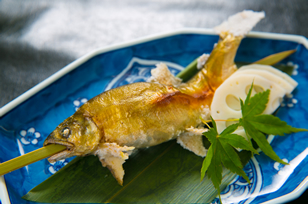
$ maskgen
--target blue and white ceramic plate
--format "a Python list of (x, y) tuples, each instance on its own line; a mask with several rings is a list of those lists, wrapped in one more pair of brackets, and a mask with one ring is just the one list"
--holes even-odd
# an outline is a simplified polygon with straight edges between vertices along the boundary
[[(0, 109), (0, 163), (41, 147), (46, 136), (63, 120), (74, 113), (76, 109), (89, 99), (108, 89), (122, 85), (139, 81), (145, 81), (150, 75), (150, 70), (159, 62), (165, 62), (175, 75), (197, 57), (204, 53), (209, 53), (219, 38), (211, 30), (187, 29), (145, 38), (135, 41), (95, 51), (75, 61), (7, 105)], [(285, 166), (277, 163), (262, 154), (256, 156), (245, 166), (245, 170), (250, 179), (250, 184), (238, 177), (223, 191), (222, 199), (224, 203), (262, 203), (285, 202), (299, 196), (308, 187), (308, 133), (299, 133), (285, 137), (273, 137), (271, 143), (278, 155), (291, 165)], [(284, 102), (278, 116), (292, 125), (297, 127), (308, 128), (308, 96), (307, 92), (308, 82), (308, 42), (306, 38), (299, 36), (262, 33), (254, 32), (242, 41), (235, 61), (252, 62), (274, 53), (297, 48), (297, 52), (283, 62), (294, 66), (293, 78), (300, 83), (293, 94), (288, 96)], [(2, 204), (10, 203), (30, 203), (20, 198), (25, 194), (69, 162), (69, 160), (64, 160), (54, 163), (50, 163), (45, 159), (8, 174), (0, 178), (0, 196)]]

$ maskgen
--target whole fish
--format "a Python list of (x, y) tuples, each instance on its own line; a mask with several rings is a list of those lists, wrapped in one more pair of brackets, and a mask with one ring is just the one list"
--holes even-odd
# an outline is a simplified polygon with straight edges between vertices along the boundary
[[(104, 92), (90, 100), (82, 106), (71, 116), (62, 122), (45, 140), (44, 146), (53, 143), (65, 145), (67, 149), (50, 157), (51, 162), (73, 156), (97, 155), (104, 167), (108, 167), (120, 185), (123, 184), (124, 171), (122, 165), (134, 149), (153, 146), (174, 139), (185, 148), (201, 156), (206, 156), (207, 151), (204, 147), (202, 141), (202, 132), (207, 131), (200, 126), (201, 122), (200, 116), (206, 120), (209, 116), (209, 109), (214, 94), (219, 85), (236, 70), (234, 59), (238, 47), (245, 34), (250, 31), (257, 22), (265, 16), (263, 12), (244, 11), (231, 17), (215, 29), (220, 33), (220, 39), (209, 56), (202, 68), (193, 78), (186, 83), (176, 83), (177, 79), (171, 75), (162, 63), (152, 73), (154, 77), (154, 82), (143, 82), (126, 85)], [(157, 73), (159, 70), (166, 74)]]

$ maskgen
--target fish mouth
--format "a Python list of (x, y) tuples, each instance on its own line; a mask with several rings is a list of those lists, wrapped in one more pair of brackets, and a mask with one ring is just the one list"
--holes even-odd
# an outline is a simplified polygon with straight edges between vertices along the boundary
[(57, 144), (61, 145), (66, 146), (66, 149), (55, 154), (48, 158), (48, 161), (51, 163), (67, 158), (73, 156), (74, 145), (72, 143), (64, 141), (59, 141), (52, 138), (47, 138), (44, 142), (43, 146), (46, 146), (52, 144)]
[(67, 150), (72, 150), (74, 148), (74, 144), (73, 144), (69, 142), (56, 140), (51, 138), (49, 139), (48, 137), (44, 142), (43, 146), (46, 146), (50, 144), (57, 144), (62, 145), (67, 147)]

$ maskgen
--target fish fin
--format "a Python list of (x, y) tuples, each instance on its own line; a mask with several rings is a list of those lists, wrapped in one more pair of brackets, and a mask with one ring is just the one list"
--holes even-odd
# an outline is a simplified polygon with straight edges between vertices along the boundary
[(114, 177), (120, 185), (123, 185), (123, 178), (125, 173), (122, 164), (126, 161), (123, 159), (118, 157), (110, 156), (100, 160), (103, 166), (108, 168)]
[(182, 84), (178, 87), (181, 92), (191, 95), (196, 96), (208, 95), (210, 92), (214, 92), (220, 85), (224, 81), (237, 70), (237, 68), (234, 62), (234, 59), (241, 41), (245, 36), (256, 24), (259, 21), (264, 17), (264, 12), (243, 11), (232, 16), (229, 19), (218, 26), (214, 29), (220, 34), (220, 39), (213, 49), (211, 53), (203, 67), (195, 76), (184, 84)]
[(188, 128), (186, 132), (182, 133), (177, 139), (177, 143), (178, 143), (184, 148), (191, 151), (197, 155), (203, 157), (205, 157), (207, 153), (207, 151), (204, 146), (203, 144), (202, 137), (202, 132), (204, 132), (208, 130), (209, 129), (197, 128)]
[(213, 50), (207, 62), (204, 67), (207, 71), (207, 76), (209, 80), (209, 84), (212, 90), (216, 90), (223, 81), (225, 80), (238, 69), (234, 63), (234, 59), (241, 41), (245, 36), (264, 16), (264, 12), (259, 12), (249, 11), (245, 10), (234, 15), (228, 18), (228, 20), (224, 22), (220, 25), (215, 28), (216, 31), (219, 32), (220, 37), (219, 41)]
[(120, 185), (123, 185), (124, 170), (122, 165), (132, 152), (135, 148), (136, 147), (133, 147), (121, 146), (115, 143), (104, 143), (100, 145), (98, 149), (95, 153), (99, 158), (103, 166), (108, 168), (111, 172)]
[(147, 80), (150, 82), (157, 82), (161, 84), (173, 86), (177, 86), (181, 84), (182, 80), (179, 78), (174, 76), (170, 71), (165, 63), (160, 63), (156, 65), (156, 68), (151, 70), (151, 74), (152, 76)]
[(220, 25), (215, 27), (214, 30), (219, 33), (222, 37), (227, 33), (233, 34), (235, 36), (242, 36), (242, 37), (248, 34), (248, 33), (259, 21), (265, 17), (265, 13), (263, 11), (259, 12), (257, 12), (249, 10), (245, 10), (229, 17), (227, 21), (225, 21), (221, 24)]

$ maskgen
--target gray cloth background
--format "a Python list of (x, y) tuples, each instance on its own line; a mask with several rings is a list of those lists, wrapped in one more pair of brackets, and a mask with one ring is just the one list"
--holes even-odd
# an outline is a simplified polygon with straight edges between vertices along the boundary
[[(0, 0), (0, 108), (4, 105), (56, 72), (69, 63), (95, 49), (131, 40), (153, 34), (186, 27), (211, 28), (217, 25), (234, 13), (247, 9), (266, 12), (266, 17), (253, 30), (258, 31), (303, 35), (308, 38), (308, 0), (129, 0), (80, 0), (70, 1), (56, 0), (52, 1), (46, 0)], [(291, 203), (305, 203), (307, 196), (307, 192), (297, 200)]]

